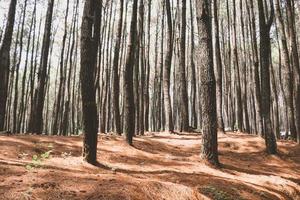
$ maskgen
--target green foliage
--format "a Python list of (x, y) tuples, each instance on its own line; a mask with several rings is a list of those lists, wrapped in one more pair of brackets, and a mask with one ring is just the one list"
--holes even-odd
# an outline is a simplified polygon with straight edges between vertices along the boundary
[(220, 189), (210, 185), (206, 186), (205, 186), (200, 189), (202, 193), (210, 197), (214, 200), (242, 200), (242, 198), (237, 196), (234, 196), (234, 197), (230, 194)]

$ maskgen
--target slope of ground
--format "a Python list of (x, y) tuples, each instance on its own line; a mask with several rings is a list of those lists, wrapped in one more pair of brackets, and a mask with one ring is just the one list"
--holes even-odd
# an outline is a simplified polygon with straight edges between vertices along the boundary
[(110, 135), (99, 135), (98, 152), (98, 166), (92, 166), (82, 162), (81, 155), (82, 137), (14, 136), (0, 136), (0, 199), (31, 199), (72, 200), (78, 199), (121, 200), (186, 200), (209, 199), (224, 200), (228, 199), (238, 200), (247, 199), (251, 200), (260, 199), (288, 199), (295, 200), (300, 199), (300, 146), (292, 142), (282, 141), (278, 142), (279, 152), (278, 156), (269, 156), (264, 151), (264, 142), (260, 137), (234, 133), (220, 134), (219, 139), (220, 160), (223, 168), (214, 168), (203, 163), (199, 158), (201, 135), (195, 133), (187, 134), (150, 133), (145, 136), (135, 138), (134, 147), (127, 146), (121, 137)]

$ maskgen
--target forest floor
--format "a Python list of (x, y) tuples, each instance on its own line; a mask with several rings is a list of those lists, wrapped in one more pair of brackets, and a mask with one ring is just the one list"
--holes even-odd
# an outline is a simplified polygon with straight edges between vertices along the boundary
[(275, 156), (268, 156), (264, 151), (264, 141), (259, 137), (243, 134), (235, 133), (219, 134), (219, 145), (221, 168), (215, 168), (204, 163), (199, 158), (201, 135), (194, 133), (169, 134), (165, 133), (149, 133), (143, 137), (135, 137), (133, 148), (125, 144), (122, 137), (110, 135), (100, 135), (98, 146), (98, 166), (92, 166), (83, 162), (81, 156), (82, 137), (34, 136), (0, 136), (0, 199), (6, 199), (79, 200), (179, 200), (189, 200), (208, 199), (225, 200), (288, 199), (295, 200), (300, 199), (300, 146), (290, 141), (278, 141), (279, 154)]

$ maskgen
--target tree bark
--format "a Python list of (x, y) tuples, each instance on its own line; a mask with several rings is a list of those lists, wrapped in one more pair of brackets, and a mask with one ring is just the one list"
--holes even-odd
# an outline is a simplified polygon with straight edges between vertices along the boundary
[(131, 145), (133, 144), (133, 137), (135, 129), (135, 107), (134, 102), (133, 79), (133, 70), (135, 62), (134, 60), (135, 58), (136, 45), (137, 37), (137, 14), (138, 0), (134, 0), (133, 3), (133, 7), (131, 19), (130, 32), (130, 36), (128, 45), (128, 49), (125, 67), (124, 72), (124, 81), (123, 79), (124, 93), (124, 133), (128, 144)]
[(186, 65), (186, 0), (182, 0), (182, 7), (181, 24), (181, 28), (180, 47), (179, 70), (180, 70), (179, 74), (180, 82), (180, 92), (179, 96), (180, 100), (180, 107), (181, 127), (181, 131), (189, 131), (189, 122), (188, 101), (187, 85), (186, 80), (186, 69), (185, 71)]
[(113, 62), (113, 91), (112, 96), (114, 117), (114, 121), (115, 131), (117, 134), (121, 134), (121, 122), (119, 104), (119, 76), (118, 72), (119, 64), (119, 59), (121, 42), (122, 32), (123, 19), (124, 1), (120, 1), (120, 9), (119, 20), (118, 24), (117, 35), (115, 39), (114, 59)]
[(270, 154), (277, 154), (277, 148), (276, 139), (274, 134), (272, 130), (270, 109), (271, 107), (271, 101), (270, 96), (271, 98), (270, 75), (270, 68), (271, 48), (270, 31), (274, 16), (274, 9), (272, 4), (272, 0), (270, 1), (271, 5), (271, 12), (269, 18), (266, 19), (266, 15), (264, 5), (262, 1), (258, 0), (259, 21), (260, 33), (260, 51), (261, 73), (261, 89), (262, 95), (261, 99), (262, 109), (262, 115), (266, 148), (267, 152)]
[(210, 163), (214, 165), (219, 165), (218, 154), (217, 131), (216, 94), (216, 85), (214, 75), (214, 73), (212, 43), (211, 26), (209, 10), (209, 5), (208, 0), (196, 0), (196, 6), (197, 20), (199, 35), (199, 45), (201, 52), (199, 57), (200, 65), (200, 79), (202, 92), (201, 96), (202, 116), (202, 142), (201, 157), (206, 160)]
[(171, 65), (173, 53), (173, 37), (172, 16), (170, 3), (170, 0), (166, 0), (166, 4), (167, 22), (168, 31), (167, 34), (167, 50), (165, 58), (165, 64), (163, 72), (163, 76), (164, 100), (164, 105), (166, 121), (165, 126), (165, 130), (168, 131), (173, 132), (174, 128), (172, 116), (172, 111), (170, 93), (170, 77)]
[(14, 30), (15, 15), (17, 0), (11, 0), (10, 3), (7, 21), (6, 23), (6, 27), (4, 35), (2, 44), (0, 48), (0, 131), (3, 131), (4, 129), (5, 120), (6, 112), (7, 94), (8, 90), (9, 70), (10, 62), (10, 52), (12, 40), (13, 28)]
[(95, 79), (96, 59), (98, 51), (98, 44), (97, 31), (100, 31), (97, 28), (99, 21), (98, 13), (101, 8), (102, 4), (101, 2), (92, 0), (86, 0), (85, 2), (82, 21), (81, 32), (81, 64), (80, 75), (81, 91), (82, 103), (83, 125), (84, 136), (83, 141), (83, 159), (87, 162), (91, 164), (96, 164), (97, 154), (97, 142), (98, 122), (96, 101), (95, 94), (95, 85), (94, 87)]

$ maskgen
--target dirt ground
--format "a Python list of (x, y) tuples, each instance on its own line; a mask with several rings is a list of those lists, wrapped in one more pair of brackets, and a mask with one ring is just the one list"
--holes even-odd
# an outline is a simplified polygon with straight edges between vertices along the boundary
[(125, 144), (122, 137), (110, 135), (99, 135), (98, 152), (98, 166), (92, 166), (82, 162), (81, 153), (82, 137), (16, 136), (0, 136), (0, 199), (83, 200), (175, 200), (189, 200), (208, 199), (225, 200), (288, 199), (295, 200), (300, 199), (300, 147), (295, 143), (288, 141), (278, 141), (279, 151), (278, 156), (269, 156), (264, 151), (264, 141), (259, 137), (243, 134), (232, 133), (220, 134), (219, 139), (219, 144), (221, 168), (214, 168), (202, 162), (199, 157), (201, 136), (195, 133), (187, 134), (149, 133), (145, 136), (135, 138), (133, 148)]

